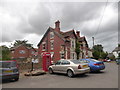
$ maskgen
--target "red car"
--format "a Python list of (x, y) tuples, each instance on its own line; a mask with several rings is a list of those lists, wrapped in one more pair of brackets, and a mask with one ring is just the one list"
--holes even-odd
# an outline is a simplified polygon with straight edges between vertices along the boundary
[(104, 59), (103, 62), (107, 62), (107, 59)]

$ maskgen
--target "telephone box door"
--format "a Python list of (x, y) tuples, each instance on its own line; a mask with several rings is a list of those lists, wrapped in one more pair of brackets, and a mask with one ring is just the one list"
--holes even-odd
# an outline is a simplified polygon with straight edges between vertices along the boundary
[(51, 64), (51, 54), (46, 52), (44, 52), (42, 56), (42, 65), (43, 63), (42, 67), (44, 71), (48, 71), (48, 68)]

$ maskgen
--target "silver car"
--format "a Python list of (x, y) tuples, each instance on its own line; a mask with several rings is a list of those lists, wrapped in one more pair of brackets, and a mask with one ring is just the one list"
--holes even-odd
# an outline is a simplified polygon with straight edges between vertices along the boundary
[(68, 75), (68, 77), (72, 77), (77, 74), (84, 74), (90, 72), (90, 68), (89, 68), (87, 63), (80, 62), (79, 60), (60, 60), (58, 61), (57, 62), (57, 63), (53, 65), (49, 66), (49, 68), (48, 69), (50, 74), (57, 73), (64, 73)]

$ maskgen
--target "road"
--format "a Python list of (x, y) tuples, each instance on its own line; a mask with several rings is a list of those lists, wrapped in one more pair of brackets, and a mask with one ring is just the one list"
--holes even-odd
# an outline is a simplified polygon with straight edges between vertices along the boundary
[(118, 65), (117, 65), (114, 63), (105, 63), (106, 67), (107, 68), (99, 73), (89, 73), (83, 76), (79, 75), (73, 78), (70, 78), (65, 75), (54, 74), (52, 75), (48, 74), (39, 76), (23, 77), (21, 77), (19, 81), (15, 82), (6, 82), (2, 84), (2, 87), (5, 88), (118, 88)]

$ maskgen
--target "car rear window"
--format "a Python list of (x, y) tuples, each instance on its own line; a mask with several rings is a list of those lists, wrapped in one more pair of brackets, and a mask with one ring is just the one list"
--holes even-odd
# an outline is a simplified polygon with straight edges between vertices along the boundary
[(16, 62), (0, 62), (0, 68), (5, 68), (16, 67)]
[(71, 60), (71, 62), (73, 62), (75, 64), (83, 63), (79, 60)]
[(93, 62), (98, 62), (100, 61), (93, 59), (89, 59)]

